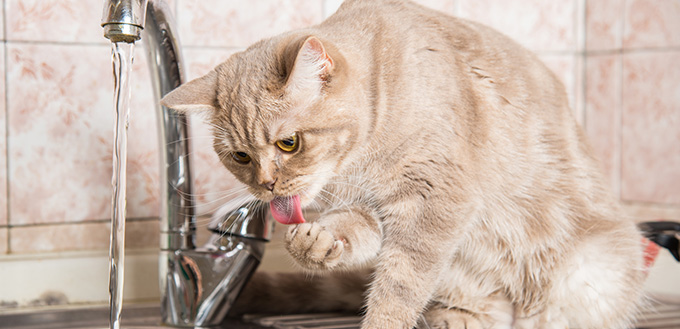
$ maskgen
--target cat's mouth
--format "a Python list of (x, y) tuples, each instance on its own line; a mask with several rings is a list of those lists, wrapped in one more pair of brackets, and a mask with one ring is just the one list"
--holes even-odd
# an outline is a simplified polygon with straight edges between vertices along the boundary
[(305, 222), (302, 212), (302, 209), (299, 195), (292, 196), (275, 196), (270, 202), (270, 208), (272, 216), (275, 220), (283, 224), (299, 224)]

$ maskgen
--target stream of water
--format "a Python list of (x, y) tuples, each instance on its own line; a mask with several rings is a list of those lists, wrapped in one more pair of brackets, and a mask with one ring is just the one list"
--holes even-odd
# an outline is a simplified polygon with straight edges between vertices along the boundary
[(113, 171), (112, 183), (113, 189), (109, 265), (110, 329), (119, 329), (120, 325), (123, 297), (124, 273), (125, 223), (126, 207), (126, 173), (127, 151), (127, 134), (129, 115), (129, 103), (131, 91), (130, 84), (130, 76), (133, 59), (134, 43), (112, 43), (112, 52), (113, 72), (115, 84), (114, 93), (115, 124), (114, 128)]

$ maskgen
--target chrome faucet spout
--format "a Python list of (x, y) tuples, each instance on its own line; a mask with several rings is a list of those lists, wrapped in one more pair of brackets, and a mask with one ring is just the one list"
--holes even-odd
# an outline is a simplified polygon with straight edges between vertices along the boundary
[(218, 325), (223, 319), (247, 280), (258, 266), (264, 251), (264, 243), (268, 241), (273, 222), (268, 213), (268, 207), (258, 202), (253, 202), (231, 209), (216, 216), (219, 220), (209, 241), (203, 247), (197, 247), (195, 237), (196, 224), (190, 167), (189, 122), (187, 117), (160, 105), (161, 98), (184, 82), (183, 65), (179, 42), (175, 33), (173, 20), (168, 7), (163, 0), (105, 0), (102, 24), (106, 36), (113, 42), (134, 43), (142, 38), (152, 82), (159, 133), (161, 198), (160, 228), (159, 279), (161, 299), (161, 316), (164, 324), (177, 327), (208, 327)]
[(132, 43), (140, 39), (141, 32), (145, 25), (145, 16), (147, 4), (147, 0), (106, 0), (104, 3), (104, 10), (102, 18), (102, 25), (104, 29), (104, 36), (113, 42), (123, 42)]

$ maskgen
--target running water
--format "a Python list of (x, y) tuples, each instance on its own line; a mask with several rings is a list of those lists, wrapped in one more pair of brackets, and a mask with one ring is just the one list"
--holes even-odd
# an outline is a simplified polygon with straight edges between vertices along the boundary
[(114, 132), (113, 165), (113, 173), (112, 182), (113, 190), (109, 266), (110, 329), (119, 329), (123, 299), (124, 271), (125, 224), (126, 204), (126, 172), (127, 150), (127, 133), (129, 113), (129, 103), (131, 91), (130, 86), (130, 76), (133, 59), (134, 43), (117, 42), (112, 44), (112, 52), (113, 72), (115, 85), (114, 90), (115, 123)]

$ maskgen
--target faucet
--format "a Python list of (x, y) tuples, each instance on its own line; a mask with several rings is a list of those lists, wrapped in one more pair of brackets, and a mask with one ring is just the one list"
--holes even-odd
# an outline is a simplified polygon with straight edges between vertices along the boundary
[(264, 252), (264, 245), (270, 238), (272, 223), (267, 207), (260, 202), (252, 202), (238, 206), (218, 216), (213, 232), (207, 243), (200, 247), (196, 246), (196, 224), (190, 167), (190, 155), (188, 118), (159, 104), (161, 98), (184, 82), (183, 64), (178, 40), (168, 6), (161, 0), (105, 0), (102, 22), (105, 37), (112, 42), (133, 43), (143, 38), (153, 86), (158, 125), (160, 150), (161, 211), (160, 216), (159, 280), (161, 303), (161, 319), (164, 324), (177, 327), (209, 327), (219, 325), (243, 287), (259, 264)]

